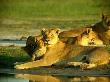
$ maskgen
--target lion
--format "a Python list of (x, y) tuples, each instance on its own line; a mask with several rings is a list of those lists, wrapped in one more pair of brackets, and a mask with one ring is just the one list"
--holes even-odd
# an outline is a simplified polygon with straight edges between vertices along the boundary
[(58, 36), (60, 32), (60, 29), (58, 28), (48, 29), (48, 30), (44, 28), (41, 30), (42, 36), (43, 37), (39, 36), (41, 37), (37, 36), (35, 36), (35, 44), (37, 48), (35, 48), (32, 56), (34, 56), (31, 58), (35, 60), (36, 57), (37, 59), (42, 57), (46, 52), (48, 48), (49, 47), (54, 46), (52, 45), (56, 44), (59, 39)]
[[(47, 49), (44, 43), (43, 37), (42, 34), (41, 35), (35, 36), (30, 36), (28, 37), (26, 42), (26, 46), (22, 48), (30, 55), (28, 56), (30, 56), (32, 61), (34, 61), (41, 58), (46, 52), (46, 48)], [(44, 29), (42, 29), (41, 32), (42, 33)]]
[(44, 41), (41, 39), (37, 39), (40, 37), (38, 36), (29, 36), (26, 42), (26, 46), (24, 47), (23, 48), (31, 58), (32, 61), (34, 61), (41, 58), (45, 53), (47, 48), (46, 47), (44, 44)]
[(47, 47), (51, 47), (52, 46), (58, 42), (59, 38), (58, 35), (59, 37), (60, 29), (58, 28), (54, 28), (50, 29), (47, 29), (49, 30), (45, 29), (42, 31), (42, 35), (44, 40), (44, 42)]
[(100, 40), (96, 33), (91, 29), (93, 28), (89, 28), (88, 31), (83, 32), (81, 35), (77, 36), (77, 39), (75, 44), (76, 44), (84, 46), (103, 46), (104, 45), (102, 40)]
[(92, 26), (91, 27), (96, 34), (97, 32), (98, 37), (102, 40), (105, 45), (109, 45), (110, 43), (110, 16), (106, 15), (102, 13), (102, 20), (101, 21), (97, 23)]
[(72, 30), (66, 31), (64, 31), (59, 34), (59, 39), (64, 42), (67, 43), (71, 44), (75, 44), (80, 45), (81, 42), (77, 41), (80, 39), (81, 39), (82, 36), (84, 32), (88, 32), (89, 29), (85, 28), (81, 28), (79, 29), (80, 28)]
[[(89, 28), (85, 27), (87, 28), (83, 28), (82, 32), (79, 31), (77, 31), (81, 33), (78, 34), (75, 29), (75, 31), (74, 33), (74, 30), (73, 30), (71, 31), (70, 29), (70, 31), (65, 31), (59, 34), (61, 35), (59, 36), (61, 41), (71, 44), (77, 45), (88, 46), (102, 46), (103, 44), (103, 43), (99, 38), (96, 33), (91, 29), (93, 28)], [(69, 32), (71, 33), (73, 31), (73, 33), (73, 35), (69, 35)], [(78, 30), (78, 29), (77, 28), (77, 30)], [(65, 35), (67, 36), (64, 36)], [(75, 33), (75, 35), (74, 34)]]
[(23, 49), (31, 56), (31, 60), (34, 61), (43, 57), (43, 56), (46, 52), (48, 47), (50, 47), (55, 44), (58, 40), (58, 34), (60, 33), (60, 29), (56, 28), (50, 29), (48, 30), (44, 28), (41, 30), (41, 35), (35, 36), (29, 36), (27, 39), (26, 43), (26, 47)]
[(40, 39), (41, 40), (37, 40), (37, 46), (34, 50), (33, 54), (32, 55), (32, 60), (34, 61), (43, 57), (43, 56), (46, 52), (47, 51), (47, 47), (45, 46), (44, 41)]
[(85, 27), (77, 28), (67, 31), (64, 31), (60, 32), (59, 36), (60, 38), (65, 37), (76, 37), (80, 35), (84, 32), (89, 30), (89, 28), (85, 28), (90, 26), (87, 26)]
[[(50, 44), (53, 46), (49, 47), (48, 48), (44, 56), (39, 60), (38, 60), (31, 62), (27, 62), (23, 64), (17, 65), (14, 67), (17, 69), (27, 69), (36, 67), (47, 66), (55, 65), (58, 66), (64, 66), (73, 64), (71, 65), (75, 66), (79, 66), (83, 69), (84, 68), (88, 69), (90, 68), (97, 67), (99, 65), (107, 64), (109, 63), (110, 55), (108, 51), (106, 49), (102, 47), (90, 46), (81, 46), (68, 44), (61, 41), (57, 39), (57, 43), (56, 40), (54, 43), (50, 43), (53, 42), (53, 37), (51, 40), (46, 38), (49, 38), (47, 37), (48, 33), (52, 31), (52, 32), (54, 31), (50, 30), (45, 32), (43, 33), (45, 34), (43, 34), (45, 38), (46, 44), (47, 42), (50, 46)], [(58, 38), (58, 33), (56, 37)], [(57, 34), (57, 31), (56, 32)]]
[[(86, 26), (84, 27), (71, 30), (67, 31), (64, 31), (59, 34), (59, 37), (61, 37), (61, 40), (64, 41), (75, 42), (76, 41), (76, 37), (78, 36), (82, 36), (80, 35), (89, 29), (89, 28), (93, 30), (94, 34), (92, 35), (91, 33), (91, 36), (98, 36), (94, 38), (93, 37), (92, 42), (90, 42), (91, 45), (94, 44), (92, 45), (96, 44), (96, 46), (99, 45), (109, 45), (110, 43), (110, 16), (106, 15), (102, 13), (102, 20), (99, 22), (95, 24), (90, 26)], [(88, 42), (87, 39), (88, 41), (87, 37), (84, 36), (85, 40), (84, 38), (84, 41)], [(89, 44), (87, 43), (82, 46)], [(80, 41), (82, 38), (79, 38)], [(62, 39), (63, 36), (64, 39)], [(66, 41), (65, 39), (66, 37)], [(93, 43), (94, 42), (96, 43)]]
[(94, 46), (92, 45), (99, 46), (103, 46), (105, 44), (103, 42), (98, 36), (92, 29), (91, 27), (90, 30), (88, 34), (89, 40), (89, 45), (91, 45)]

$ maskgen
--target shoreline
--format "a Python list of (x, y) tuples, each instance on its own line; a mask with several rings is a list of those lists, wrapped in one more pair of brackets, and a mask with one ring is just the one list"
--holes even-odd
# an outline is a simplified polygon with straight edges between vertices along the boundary
[(105, 70), (101, 69), (90, 69), (86, 70), (71, 68), (49, 68), (45, 67), (47, 68), (42, 67), (41, 68), (29, 69), (22, 70), (14, 69), (1, 69), (0, 67), (0, 73), (9, 74), (32, 74), (45, 75), (49, 75), (64, 76), (110, 76), (110, 69), (105, 69), (107, 70), (103, 69)]

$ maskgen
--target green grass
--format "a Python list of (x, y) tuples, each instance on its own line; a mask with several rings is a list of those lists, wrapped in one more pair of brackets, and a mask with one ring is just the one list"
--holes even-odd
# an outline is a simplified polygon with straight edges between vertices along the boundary
[(109, 8), (110, 6), (109, 0), (67, 0), (69, 1), (65, 0), (0, 0), (0, 12), (1, 10), (0, 15), (2, 17), (21, 17), (19, 18), (24, 17), (22, 18), (27, 17), (32, 18), (37, 17), (35, 18), (40, 17), (65, 17), (69, 18), (68, 17), (72, 18), (76, 17), (77, 18), (81, 18), (86, 17), (84, 18), (90, 17), (88, 18), (93, 17), (98, 17), (96, 16), (100, 14), (100, 13), (104, 11), (106, 12), (110, 12)]
[(56, 26), (54, 27), (59, 27), (63, 29), (81, 27), (86, 25), (90, 25), (95, 23), (101, 20), (101, 13), (104, 12), (110, 13), (110, 1), (108, 0), (0, 0), (0, 39), (3, 35), (3, 37), (10, 36), (25, 36), (34, 35), (38, 32), (34, 30), (40, 29), (46, 27), (50, 28)]
[(0, 47), (0, 67), (5, 67), (9, 68), (14, 66), (14, 63), (19, 62), (21, 62), (29, 60), (30, 57), (28, 56), (26, 52), (19, 47)]
[(110, 45), (107, 45), (105, 48), (110, 52)]

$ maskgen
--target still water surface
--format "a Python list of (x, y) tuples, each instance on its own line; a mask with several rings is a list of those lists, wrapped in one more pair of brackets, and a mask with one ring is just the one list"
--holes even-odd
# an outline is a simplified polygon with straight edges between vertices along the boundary
[(107, 77), (100, 76), (98, 77), (91, 77), (87, 76), (77, 77), (73, 77), (63, 76), (59, 76), (45, 75), (37, 75), (27, 74), (23, 74), (9, 75), (0, 74), (0, 82), (110, 82), (110, 77), (109, 76)]
[(26, 45), (26, 41), (22, 41), (21, 39), (21, 41), (17, 40), (13, 40), (7, 41), (0, 40), (0, 46), (8, 46), (12, 45), (17, 46), (25, 46)]

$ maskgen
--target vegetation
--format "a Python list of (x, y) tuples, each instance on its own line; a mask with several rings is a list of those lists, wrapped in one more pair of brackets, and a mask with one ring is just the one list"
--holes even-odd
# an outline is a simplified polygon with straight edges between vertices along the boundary
[(13, 65), (17, 62), (21, 62), (29, 60), (29, 57), (25, 51), (19, 47), (0, 47), (0, 67), (4, 67), (8, 68), (13, 67)]
[(0, 16), (5, 17), (24, 17), (22, 18), (27, 17), (58, 17), (56, 18), (61, 17), (78, 17), (78, 18), (82, 17), (87, 18), (94, 17), (94, 18), (103, 11), (105, 11), (109, 12), (109, 4), (110, 6), (109, 0), (67, 0), (69, 1), (65, 0), (0, 0)]
[(81, 27), (86, 25), (90, 25), (95, 23), (101, 19), (101, 13), (104, 12), (108, 14), (109, 12), (110, 14), (110, 1), (108, 0), (67, 0), (69, 1), (65, 0), (0, 0), (0, 38), (7, 37), (7, 35), (16, 38), (14, 37), (19, 37), (19, 38), (23, 36), (35, 35), (37, 32), (36, 30), (40, 28), (49, 27), (49, 28), (52, 27), (56, 26), (61, 28), (64, 29), (68, 29), (72, 28)]

